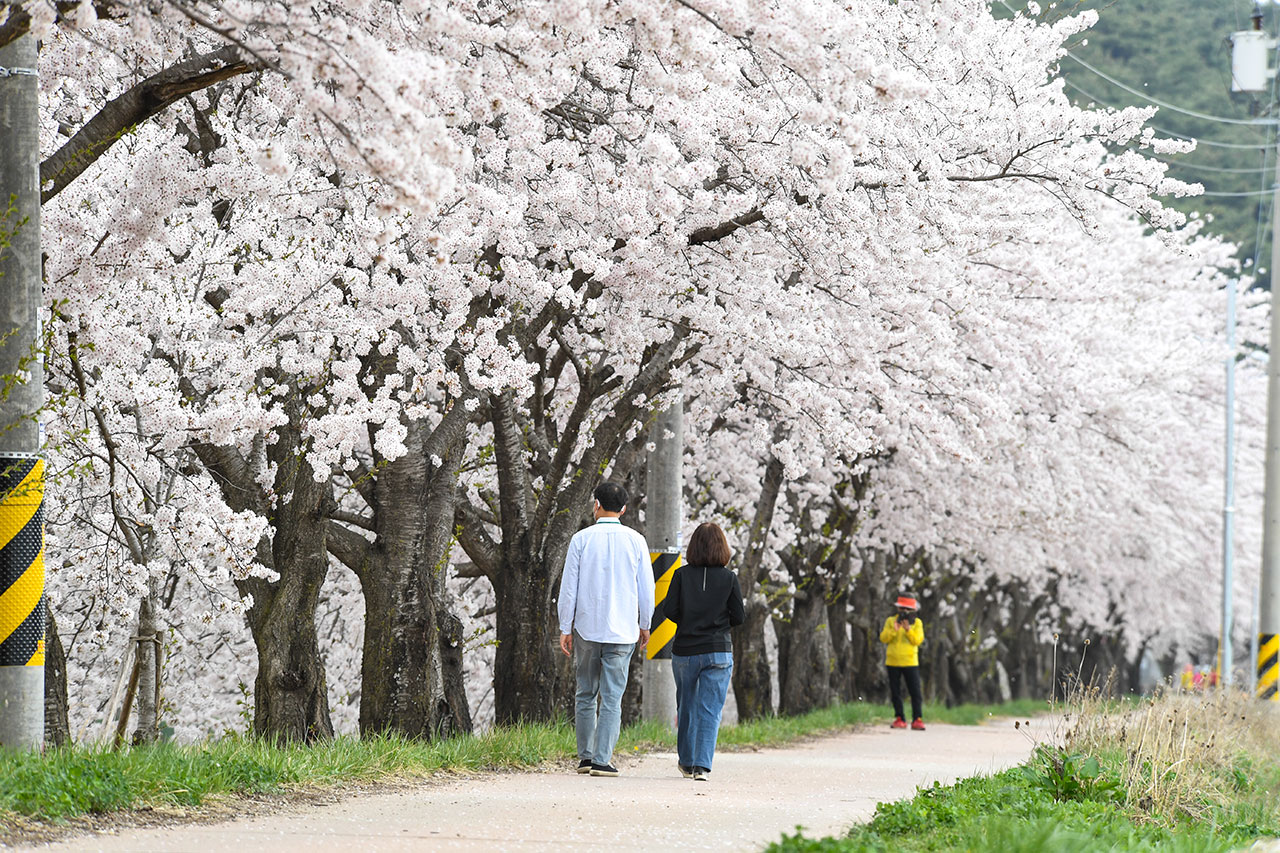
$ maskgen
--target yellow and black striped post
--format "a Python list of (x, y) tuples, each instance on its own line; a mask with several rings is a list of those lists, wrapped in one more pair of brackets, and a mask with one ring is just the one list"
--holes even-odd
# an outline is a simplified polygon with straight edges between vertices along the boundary
[(43, 737), (43, 699), (46, 616), (44, 554), (44, 518), (43, 503), (45, 464), (42, 459), (31, 455), (0, 454), (0, 746), (19, 747), (38, 746)]
[(1258, 638), (1257, 679), (1256, 694), (1259, 699), (1270, 701), (1280, 701), (1280, 683), (1280, 635), (1272, 633), (1259, 633)]
[[(655, 608), (659, 608), (666, 596), (674, 573), (682, 563), (678, 552), (650, 552), (655, 582)], [(676, 629), (675, 623), (660, 617), (656, 609), (651, 626), (651, 634), (645, 655), (650, 659), (671, 659), (671, 645)]]

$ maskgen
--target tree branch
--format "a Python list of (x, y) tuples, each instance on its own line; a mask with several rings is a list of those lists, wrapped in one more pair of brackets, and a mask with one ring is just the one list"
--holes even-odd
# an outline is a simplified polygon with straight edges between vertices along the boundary
[(136, 126), (160, 113), (177, 100), (221, 81), (255, 70), (258, 66), (242, 59), (239, 48), (230, 45), (177, 63), (140, 82), (108, 103), (66, 143), (40, 165), (41, 199), (45, 204), (81, 174), (118, 140)]
[(473, 563), (473, 571), (464, 576), (486, 576), (496, 587), (497, 581), (495, 575), (498, 563), (498, 547), (486, 530), (481, 515), (467, 500), (465, 496), (460, 495), (455, 515), (457, 540)]
[[(0, 25), (0, 47), (6, 46), (29, 32), (31, 20), (29, 14), (17, 0), (10, 0), (10, 2), (0, 2), (0, 13), (7, 13), (7, 18)], [(72, 12), (81, 4), (75, 0), (59, 0), (55, 5), (60, 19), (62, 15)], [(109, 4), (100, 2), (95, 4), (101, 17)]]
[(328, 514), (330, 519), (367, 530), (372, 531), (375, 529), (372, 520), (358, 513), (353, 513), (336, 509)]
[(739, 217), (734, 218), (718, 225), (705, 227), (692, 232), (688, 239), (688, 245), (692, 247), (718, 241), (738, 230), (765, 219), (763, 211), (759, 208), (755, 208)]
[(329, 554), (336, 558), (359, 577), (363, 570), (371, 548), (371, 543), (358, 533), (342, 524), (331, 521), (326, 532), (325, 543)]

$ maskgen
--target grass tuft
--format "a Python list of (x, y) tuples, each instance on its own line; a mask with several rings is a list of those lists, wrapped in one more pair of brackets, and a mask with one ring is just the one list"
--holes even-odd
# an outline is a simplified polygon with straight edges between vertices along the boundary
[(1131, 708), (1120, 711), (1098, 710), (1096, 691), (1087, 692), (1076, 701), (1077, 715), (1066, 741), (1075, 749), (1108, 756), (1117, 767), (1120, 781), (1127, 794), (1126, 803), (1135, 816), (1167, 823), (1205, 819), (1227, 807), (1245, 804), (1251, 783), (1276, 781), (1277, 768), (1272, 758), (1280, 754), (1280, 738), (1275, 731), (1272, 709), (1240, 691), (1223, 690), (1205, 694), (1160, 693)]

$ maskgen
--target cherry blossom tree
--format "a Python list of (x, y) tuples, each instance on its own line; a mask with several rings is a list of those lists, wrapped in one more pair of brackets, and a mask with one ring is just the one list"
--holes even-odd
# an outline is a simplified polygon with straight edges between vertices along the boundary
[[(54, 532), (61, 587), (108, 632), (175, 630), (203, 589), (214, 611), (246, 614), (256, 656), (254, 729), (268, 736), (306, 740), (331, 734), (330, 697), (359, 695), (359, 728), (431, 736), (471, 729), (464, 657), (476, 595), (493, 595), (496, 720), (553, 718), (562, 689), (548, 621), (562, 557), (599, 476), (629, 477), (642, 461), (646, 426), (682, 385), (693, 422), (689, 488), (693, 504), (735, 530), (750, 618), (736, 638), (735, 694), (743, 717), (772, 712), (764, 630), (778, 616), (786, 684), (805, 684), (824, 656), (856, 657), (852, 633), (818, 638), (817, 627), (875, 563), (883, 585), (910, 571), (956, 578), (939, 607), (986, 589), (1058, 590), (1055, 603), (1081, 625), (1104, 625), (1132, 573), (1157, 567), (1171, 583), (1206, 553), (1207, 539), (1176, 522), (1203, 511), (1204, 490), (1167, 493), (1210, 458), (1212, 313), (1226, 253), (1185, 233), (1156, 196), (1186, 190), (1140, 152), (1175, 148), (1143, 128), (1151, 112), (1076, 109), (1052, 76), (1064, 46), (1091, 18), (995, 20), (978, 0), (901, 3), (584, 2), (579, 4), (111, 2), (7, 4), (0, 34), (41, 33), (52, 380), (59, 404), (51, 445), (67, 486)], [(365, 607), (360, 626), (331, 614), (354, 600), (353, 575)], [(1152, 462), (1174, 445), (1187, 463), (1150, 475)], [(783, 687), (787, 711), (828, 701)], [(342, 686), (328, 683), (323, 655), (341, 660)], [(1108, 590), (1104, 604), (1077, 593), (1088, 582)], [(844, 627), (865, 616), (844, 610), (828, 621)], [(458, 573), (478, 582), (460, 603)], [(360, 666), (340, 648), (360, 637)]]

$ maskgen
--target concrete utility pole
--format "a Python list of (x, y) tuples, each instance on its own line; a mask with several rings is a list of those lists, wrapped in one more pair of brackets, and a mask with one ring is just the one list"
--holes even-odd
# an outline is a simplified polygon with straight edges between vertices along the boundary
[(1233, 608), (1234, 478), (1234, 398), (1236, 350), (1236, 299), (1237, 283), (1233, 281), (1228, 285), (1226, 334), (1227, 338), (1225, 424), (1225, 461), (1223, 526), (1223, 578), (1219, 664), (1222, 685), (1229, 686), (1233, 683), (1233, 653), (1232, 642)]
[[(1255, 690), (1259, 699), (1280, 701), (1280, 541), (1280, 312), (1273, 301), (1268, 349), (1268, 386), (1262, 564), (1259, 583)], [(1231, 90), (1258, 96), (1266, 95), (1270, 106), (1276, 70), (1269, 66), (1268, 58), (1278, 45), (1262, 28), (1263, 14), (1261, 5), (1255, 5), (1251, 29), (1231, 34)], [(1270, 272), (1273, 298), (1280, 273), (1280, 151), (1277, 151), (1272, 210), (1272, 238)], [(1230, 648), (1230, 575), (1224, 571), (1223, 640), (1224, 652)], [(1224, 655), (1224, 675), (1229, 673), (1230, 659)], [(1232, 494), (1227, 493), (1227, 508), (1232, 507)], [(1258, 122), (1275, 125), (1275, 118)], [(1229, 353), (1233, 370), (1235, 349)], [(1229, 553), (1230, 541), (1223, 546)]]
[[(1261, 699), (1280, 702), (1280, 572), (1280, 312), (1277, 303), (1273, 301), (1271, 313), (1267, 368), (1268, 386), (1262, 569), (1260, 574), (1256, 696)], [(1273, 299), (1280, 279), (1280, 156), (1277, 156), (1275, 183), (1273, 187), (1272, 238), (1270, 271)]]
[[(646, 508), (645, 531), (650, 549), (656, 584), (655, 601), (659, 603), (665, 598), (671, 577), (680, 562), (682, 520), (683, 399), (678, 399), (656, 418), (651, 434), (654, 450), (649, 453), (646, 474)], [(655, 619), (643, 669), (642, 716), (647, 720), (660, 720), (675, 728), (676, 720), (675, 686), (671, 666), (671, 644), (675, 626), (668, 620)]]
[(44, 645), (46, 621), (43, 556), (43, 462), (38, 457), (40, 441), (39, 412), (43, 404), (42, 360), (38, 352), (41, 284), (37, 47), (34, 37), (26, 35), (0, 49), (0, 747), (38, 750), (44, 734)]

